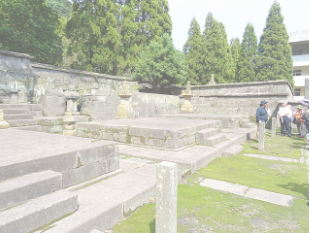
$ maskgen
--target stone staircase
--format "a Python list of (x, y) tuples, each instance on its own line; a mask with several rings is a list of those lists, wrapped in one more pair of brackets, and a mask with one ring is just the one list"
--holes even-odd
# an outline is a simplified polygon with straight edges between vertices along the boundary
[(28, 126), (37, 125), (38, 123), (37, 117), (42, 117), (42, 109), (41, 105), (37, 104), (0, 104), (0, 109), (2, 109), (4, 114), (4, 120), (5, 120), (9, 123), (11, 127), (15, 127)]

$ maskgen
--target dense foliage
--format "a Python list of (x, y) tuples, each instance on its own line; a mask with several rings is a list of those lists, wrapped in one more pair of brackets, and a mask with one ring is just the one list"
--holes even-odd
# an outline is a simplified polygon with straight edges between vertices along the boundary
[(134, 79), (139, 82), (151, 84), (158, 94), (163, 88), (172, 84), (176, 84), (185, 82), (186, 77), (186, 69), (184, 55), (181, 51), (175, 49), (173, 43), (172, 39), (166, 32), (159, 42), (153, 41), (141, 53), (139, 61), (135, 66)]
[(68, 19), (70, 16), (71, 11), (71, 7), (72, 3), (68, 0), (46, 0), (48, 6), (49, 6), (58, 12), (60, 18), (64, 17)]
[(237, 67), (237, 81), (240, 82), (244, 82), (255, 81), (256, 78), (255, 73), (255, 59), (257, 51), (257, 39), (255, 34), (254, 27), (250, 22), (247, 26), (246, 26), (241, 45), (240, 56), (238, 60)]
[(266, 25), (262, 34), (260, 40), (258, 47), (257, 72), (256, 79), (260, 81), (274, 80), (278, 80), (283, 79), (288, 80), (292, 86), (294, 86), (293, 75), (293, 65), (291, 48), (288, 42), (289, 36), (283, 23), (284, 18), (281, 13), (281, 8), (278, 2), (274, 2), (269, 12), (268, 16), (266, 20)]
[(230, 43), (231, 57), (231, 80), (232, 82), (236, 82), (237, 62), (238, 63), (240, 55), (240, 51), (241, 47), (239, 38), (232, 38)]
[(45, 5), (45, 0), (34, 0), (30, 1), (24, 0), (0, 0), (0, 37), (1, 49), (6, 50), (30, 54), (34, 57), (33, 61), (42, 63), (55, 64), (60, 62), (62, 58), (61, 39), (55, 32), (55, 27), (58, 22), (58, 13)]

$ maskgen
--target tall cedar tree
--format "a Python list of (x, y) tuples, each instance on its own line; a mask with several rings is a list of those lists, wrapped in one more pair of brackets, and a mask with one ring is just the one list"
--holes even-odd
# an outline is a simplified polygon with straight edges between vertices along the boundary
[(122, 68), (122, 72), (129, 74), (133, 71), (134, 65), (138, 62), (139, 58), (139, 48), (137, 44), (137, 39), (135, 33), (137, 31), (138, 27), (135, 21), (136, 13), (135, 9), (137, 0), (127, 0), (125, 4), (122, 9), (122, 18), (120, 27), (121, 41), (121, 46), (119, 47), (120, 63)]
[(71, 10), (71, 7), (72, 3), (68, 0), (46, 0), (48, 6), (49, 6), (58, 12), (59, 18), (65, 17), (67, 20), (70, 16)]
[(248, 23), (243, 34), (239, 59), (237, 65), (237, 73), (236, 71), (237, 82), (246, 82), (255, 81), (255, 60), (257, 52), (257, 39), (255, 33), (253, 24)]
[(228, 63), (228, 56), (227, 51), (230, 49), (227, 46), (227, 37), (224, 29), (222, 25), (215, 20), (210, 12), (207, 17), (205, 26), (204, 35), (203, 63), (204, 75), (204, 80), (200, 83), (204, 84), (208, 83), (211, 79), (212, 74), (214, 74), (215, 81), (218, 83), (222, 83), (225, 82), (225, 79), (229, 72), (228, 73), (227, 67), (230, 66), (230, 60)]
[(158, 6), (158, 23), (161, 28), (161, 36), (165, 33), (171, 35), (172, 31), (172, 23), (171, 18), (169, 12), (169, 8), (168, 1), (166, 0), (158, 0), (159, 5)]
[(236, 82), (236, 73), (238, 61), (240, 57), (240, 51), (241, 47), (239, 38), (232, 38), (230, 43), (231, 57), (232, 55), (231, 64), (231, 80), (232, 82)]
[(230, 45), (228, 44), (226, 30), (225, 32), (225, 27), (223, 23), (221, 22), (219, 22), (219, 24), (222, 34), (222, 40), (225, 47), (225, 55), (223, 73), (224, 71), (224, 82), (232, 82), (232, 56), (230, 48)]
[(117, 18), (118, 10), (114, 0), (99, 0), (95, 1), (89, 0), (74, 0), (72, 8), (72, 13), (67, 25), (67, 36), (71, 43), (68, 50), (69, 54), (78, 53), (77, 62), (72, 64), (73, 68), (116, 75), (118, 66), (118, 56), (117, 51), (120, 41), (120, 35), (117, 29), (118, 22)]
[(285, 26), (283, 23), (283, 17), (281, 13), (281, 8), (278, 2), (274, 2), (271, 7), (266, 21), (266, 25), (262, 34), (260, 40), (258, 47), (258, 55), (257, 71), (256, 79), (260, 81), (275, 80), (279, 80), (283, 79), (288, 80), (291, 85), (294, 86), (293, 75), (293, 65), (291, 48), (288, 42), (289, 37)]
[(29, 54), (34, 57), (33, 61), (42, 63), (55, 64), (61, 62), (62, 56), (61, 39), (55, 32), (55, 26), (58, 22), (58, 13), (51, 8), (47, 6), (45, 0), (34, 0), (30, 1), (24, 0), (0, 0), (0, 46), (2, 50), (6, 50)]
[(173, 42), (171, 37), (166, 32), (161, 39), (160, 42), (152, 41), (141, 54), (139, 61), (135, 66), (135, 70), (133, 74), (134, 79), (141, 83), (150, 83), (158, 94), (162, 91), (164, 87), (174, 84), (183, 83), (186, 77), (186, 70), (184, 54), (180, 51), (174, 48)]
[(203, 54), (203, 37), (201, 33), (199, 24), (198, 23), (194, 17), (191, 22), (190, 27), (188, 33), (188, 38), (183, 48), (183, 51), (186, 55), (187, 74), (187, 78), (191, 83), (192, 84), (200, 84), (204, 83), (204, 75)]

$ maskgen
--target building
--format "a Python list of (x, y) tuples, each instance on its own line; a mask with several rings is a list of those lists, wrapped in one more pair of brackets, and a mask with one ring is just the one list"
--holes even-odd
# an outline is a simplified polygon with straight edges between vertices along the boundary
[(309, 30), (304, 30), (300, 31), (289, 33), (289, 44), (291, 45), (292, 49), (293, 67), (294, 71), (293, 72), (295, 84), (294, 99), (299, 100), (305, 98), (309, 98)]

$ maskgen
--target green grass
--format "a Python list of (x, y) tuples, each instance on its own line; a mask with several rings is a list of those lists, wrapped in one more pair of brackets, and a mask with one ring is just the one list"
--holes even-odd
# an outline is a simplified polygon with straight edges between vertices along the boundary
[[(215, 232), (219, 233), (238, 232), (308, 232), (309, 218), (307, 202), (308, 201), (297, 199), (292, 207), (284, 207), (252, 199), (248, 199), (229, 193), (225, 193), (200, 186), (196, 184), (191, 185), (187, 184), (182, 184), (178, 186), (178, 232), (184, 233), (191, 232)], [(115, 226), (113, 229), (115, 233), (129, 233), (133, 232), (138, 233), (155, 233), (155, 220), (156, 204), (147, 204), (135, 212), (126, 220)]]
[[(257, 141), (250, 141), (246, 143), (244, 151), (237, 155), (232, 157), (219, 157), (208, 164), (208, 167), (200, 169), (187, 179), (187, 183), (178, 185), (178, 232), (214, 232), (218, 233), (235, 232), (268, 232), (272, 233), (287, 232), (309, 232), (309, 208), (307, 204), (308, 194), (308, 168), (306, 164), (284, 162), (267, 160), (243, 156), (244, 153), (266, 154), (270, 155), (295, 158), (299, 159), (301, 155), (300, 147), (307, 145), (302, 139), (277, 136), (274, 139), (267, 135), (265, 147), (266, 151), (263, 153), (257, 150)], [(200, 186), (198, 181), (205, 178), (211, 178), (263, 189), (275, 192), (296, 196), (293, 207), (285, 207), (228, 193), (223, 192)], [(156, 204), (149, 204), (144, 206), (131, 215), (128, 219), (115, 226), (113, 229), (115, 233), (136, 232), (151, 233), (155, 232), (155, 220)]]

